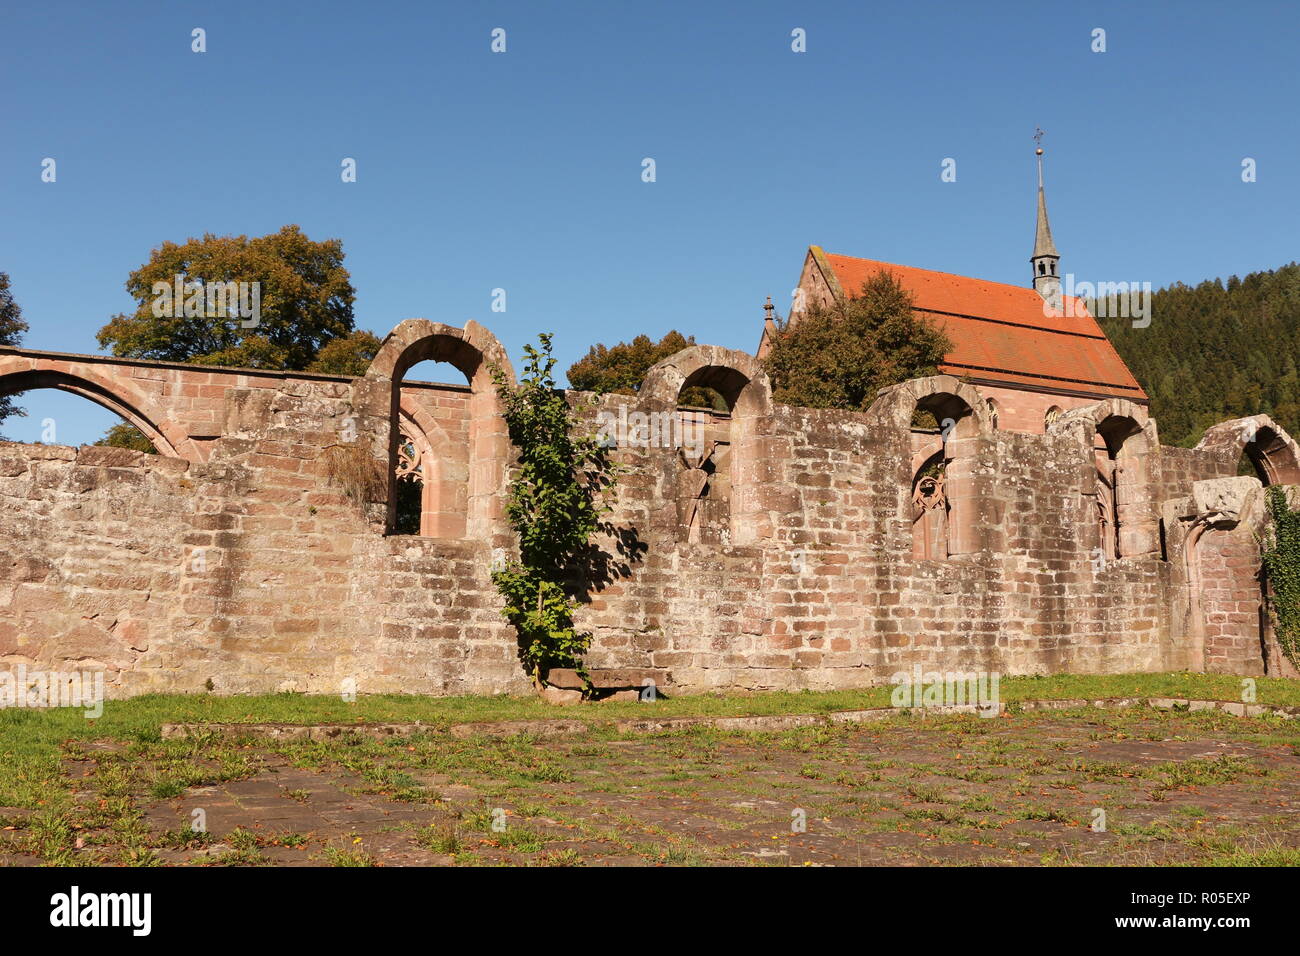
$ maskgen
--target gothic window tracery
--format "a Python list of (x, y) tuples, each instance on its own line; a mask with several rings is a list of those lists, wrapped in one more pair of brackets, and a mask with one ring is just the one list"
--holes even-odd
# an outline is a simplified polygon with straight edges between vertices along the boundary
[(421, 533), (425, 475), (423, 457), (419, 444), (403, 428), (400, 433), (395, 472), (397, 500), (394, 533), (417, 535)]
[(398, 452), (397, 475), (398, 479), (408, 479), (423, 482), (424, 478), (422, 456), (418, 446), (414, 440), (403, 430), (400, 435)]
[(947, 496), (945, 464), (941, 455), (937, 458), (932, 458), (920, 469), (914, 481), (911, 500), (913, 528), (913, 555), (924, 560), (941, 560), (948, 557), (948, 520), (949, 504)]

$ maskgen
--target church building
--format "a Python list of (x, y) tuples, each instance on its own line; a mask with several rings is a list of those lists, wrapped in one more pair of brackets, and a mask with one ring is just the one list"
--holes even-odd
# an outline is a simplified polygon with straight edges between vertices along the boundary
[[(826, 306), (856, 294), (866, 280), (883, 269), (889, 272), (912, 294), (916, 311), (941, 328), (953, 345), (939, 370), (973, 384), (986, 401), (999, 429), (1043, 434), (1047, 422), (1068, 409), (1110, 398), (1123, 398), (1145, 407), (1149, 399), (1084, 303), (1061, 292), (1059, 258), (1049, 226), (1042, 177), (1042, 153), (1039, 148), (1037, 218), (1030, 285), (1023, 287), (829, 252), (815, 245), (809, 248), (796, 289), (795, 304)], [(757, 354), (764, 358), (775, 327), (769, 312)], [(797, 323), (802, 312), (792, 309), (791, 321)]]

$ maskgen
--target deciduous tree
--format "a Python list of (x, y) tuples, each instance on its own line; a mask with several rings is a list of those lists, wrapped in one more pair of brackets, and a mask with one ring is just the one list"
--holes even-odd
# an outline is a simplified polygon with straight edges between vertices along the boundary
[[(0, 345), (15, 346), (21, 343), (22, 334), (28, 329), (27, 323), (23, 321), (20, 307), (13, 297), (10, 285), (10, 279), (7, 273), (0, 272)], [(15, 406), (10, 396), (0, 396), (0, 425), (10, 416), (18, 417), (26, 414), (23, 410)]]
[(813, 307), (799, 316), (798, 321), (778, 321), (764, 365), (773, 383), (773, 398), (784, 403), (819, 408), (866, 409), (881, 388), (914, 378), (937, 374), (938, 366), (952, 344), (937, 326), (915, 313), (911, 296), (891, 274), (883, 271), (865, 281), (858, 294), (830, 307)]
[(334, 339), (323, 346), (309, 367), (308, 371), (337, 375), (360, 376), (365, 374), (381, 343), (381, 339), (373, 333), (365, 330), (358, 330), (345, 337)]
[[(644, 334), (636, 336), (631, 342), (620, 342), (611, 348), (601, 344), (593, 345), (587, 355), (569, 368), (567, 375), (570, 385), (577, 390), (607, 393), (635, 394), (649, 369), (660, 361), (684, 349), (696, 344), (694, 337), (685, 336), (673, 329), (657, 343)], [(701, 388), (684, 389), (679, 401), (683, 404), (727, 410), (725, 402), (714, 390)]]
[[(116, 315), (98, 333), (99, 342), (116, 356), (244, 367), (305, 370), (328, 342), (348, 336), (354, 331), (353, 292), (340, 239), (311, 240), (294, 224), (275, 233), (261, 237), (205, 235), (182, 243), (166, 242), (152, 252), (149, 261), (129, 275), (126, 288), (137, 304), (133, 313)], [(173, 286), (178, 275), (183, 283), (260, 283), (260, 315), (254, 320), (204, 307), (198, 315), (174, 301), (158, 316), (160, 295), (155, 286)]]

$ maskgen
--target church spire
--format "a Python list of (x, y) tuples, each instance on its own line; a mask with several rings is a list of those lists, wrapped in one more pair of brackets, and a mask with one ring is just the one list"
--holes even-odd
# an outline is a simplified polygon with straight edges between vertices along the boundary
[[(1036, 149), (1038, 173), (1037, 217), (1035, 243), (1031, 261), (1033, 272), (1033, 286), (1050, 308), (1061, 312), (1062, 304), (1058, 264), (1060, 258), (1053, 241), (1047, 213), (1043, 177), (1043, 150), (1040, 144)], [(1033, 139), (1039, 144), (1044, 131), (1038, 128)]]

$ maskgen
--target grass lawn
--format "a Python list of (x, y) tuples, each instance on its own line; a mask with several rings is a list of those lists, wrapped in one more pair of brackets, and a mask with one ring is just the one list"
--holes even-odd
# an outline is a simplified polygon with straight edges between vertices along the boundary
[[(224, 821), (221, 863), (282, 863), (301, 858), (328, 865), (443, 861), (464, 863), (687, 862), (855, 862), (896, 862), (1019, 863), (1027, 848), (1038, 862), (1145, 862), (1300, 863), (1285, 797), (1273, 791), (1296, 784), (1300, 731), (1292, 721), (1212, 714), (1154, 715), (1151, 711), (1027, 714), (1007, 720), (895, 717), (875, 728), (811, 728), (783, 734), (692, 732), (619, 739), (609, 722), (636, 716), (727, 716), (814, 713), (888, 706), (890, 687), (854, 691), (705, 696), (555, 708), (535, 698), (361, 696), (351, 704), (334, 697), (281, 694), (246, 697), (155, 695), (105, 703), (103, 717), (88, 721), (79, 709), (0, 711), (0, 858), (19, 863), (195, 863), (216, 838), (188, 830), (185, 813), (200, 792)], [(1004, 677), (1001, 700), (1148, 696), (1240, 701), (1241, 678), (1200, 674)], [(173, 722), (415, 722), (431, 724), (428, 735), (366, 743), (161, 740), (160, 725)], [(443, 731), (452, 723), (547, 718), (585, 719), (590, 732), (560, 741), (455, 739)], [(788, 816), (788, 805), (815, 807), (819, 824), (773, 857), (749, 846), (772, 826), (768, 807)], [(1104, 855), (1090, 860), (1101, 841), (1079, 840), (1090, 803), (1119, 813)], [(1257, 703), (1300, 706), (1300, 681), (1257, 679)], [(699, 821), (690, 833), (669, 827), (690, 805)], [(508, 838), (488, 825), (496, 809), (514, 821)], [(1035, 828), (1063, 831), (1045, 843)], [(520, 828), (531, 817), (545, 825)]]

